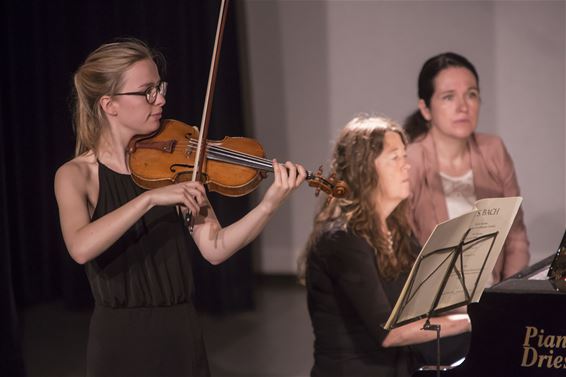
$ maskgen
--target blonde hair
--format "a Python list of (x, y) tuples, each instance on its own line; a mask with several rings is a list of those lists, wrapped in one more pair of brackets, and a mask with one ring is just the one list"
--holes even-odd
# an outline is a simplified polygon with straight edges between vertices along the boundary
[(410, 230), (406, 215), (407, 207), (406, 200), (402, 201), (386, 220), (391, 231), (396, 252), (391, 254), (386, 252), (388, 241), (381, 228), (376, 211), (375, 190), (380, 178), (376, 171), (374, 162), (383, 150), (385, 133), (389, 131), (398, 133), (406, 145), (406, 138), (402, 129), (389, 118), (364, 115), (360, 115), (351, 120), (340, 133), (333, 155), (332, 171), (336, 173), (336, 178), (345, 182), (349, 189), (349, 194), (343, 198), (333, 198), (320, 209), (314, 219), (314, 226), (304, 254), (299, 262), (299, 279), (304, 280), (309, 253), (320, 236), (326, 231), (333, 229), (348, 230), (365, 239), (374, 249), (380, 274), (387, 279), (394, 279), (400, 272), (410, 268), (414, 258), (410, 245)]
[(123, 82), (123, 75), (134, 63), (147, 59), (151, 59), (160, 67), (164, 61), (160, 54), (152, 50), (142, 41), (135, 39), (125, 39), (102, 45), (90, 54), (74, 75), (74, 93), (73, 125), (76, 136), (75, 157), (91, 150), (96, 150), (102, 127), (107, 122), (99, 102), (102, 96), (117, 92)]

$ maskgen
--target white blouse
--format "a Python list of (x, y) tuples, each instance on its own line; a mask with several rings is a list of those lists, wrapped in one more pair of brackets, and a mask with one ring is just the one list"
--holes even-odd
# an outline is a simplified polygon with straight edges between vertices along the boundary
[(449, 219), (459, 216), (472, 210), (476, 199), (473, 181), (473, 173), (471, 169), (463, 175), (458, 177), (453, 177), (441, 172), (440, 174), (448, 212)]

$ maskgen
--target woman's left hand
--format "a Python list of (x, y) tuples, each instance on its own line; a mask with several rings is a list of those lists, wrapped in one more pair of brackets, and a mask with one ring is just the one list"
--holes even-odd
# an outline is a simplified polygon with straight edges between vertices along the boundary
[(261, 204), (267, 208), (268, 212), (272, 212), (279, 207), (289, 194), (305, 181), (307, 173), (303, 166), (299, 164), (295, 164), (289, 161), (284, 164), (280, 164), (274, 158), (273, 162), (274, 178), (273, 184), (269, 188), (264, 197)]

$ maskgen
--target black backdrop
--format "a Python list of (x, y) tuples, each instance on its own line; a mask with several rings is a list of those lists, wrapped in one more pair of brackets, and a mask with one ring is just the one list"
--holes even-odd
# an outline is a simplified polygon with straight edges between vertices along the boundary
[[(61, 237), (52, 180), (56, 169), (73, 156), (74, 140), (71, 123), (70, 97), (73, 72), (94, 48), (117, 37), (137, 37), (164, 53), (167, 61), (167, 79), (170, 83), (164, 117), (177, 119), (196, 126), (200, 123), (219, 8), (219, 0), (104, 1), (100, 0), (65, 1), (61, 0), (38, 1), (2, 0), (0, 12), (1, 43), (0, 130), (0, 196), (1, 224), (0, 288), (1, 324), (0, 374), (11, 375), (24, 374), (17, 309), (55, 299), (63, 299), (70, 308), (84, 308), (91, 305), (91, 297), (82, 266), (75, 264), (68, 256)], [(249, 246), (221, 266), (212, 267), (194, 252), (197, 307), (205, 311), (217, 313), (253, 308), (251, 250)], [(223, 43), (209, 135), (211, 139), (244, 134), (237, 37), (235, 2), (230, 5)], [(249, 208), (248, 198), (230, 199), (210, 194), (211, 200), (222, 224), (226, 225), (241, 217)]]

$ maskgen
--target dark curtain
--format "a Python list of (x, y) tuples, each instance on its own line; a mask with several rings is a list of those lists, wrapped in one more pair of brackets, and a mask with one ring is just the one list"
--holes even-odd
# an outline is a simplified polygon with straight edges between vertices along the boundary
[[(38, 2), (15, 0), (1, 2), (0, 9), (2, 83), (0, 90), (0, 163), (1, 195), (2, 293), (0, 305), (6, 320), (2, 322), (2, 346), (19, 351), (17, 312), (14, 302), (20, 307), (61, 298), (71, 307), (83, 307), (91, 303), (89, 288), (82, 267), (74, 263), (67, 254), (59, 229), (57, 209), (53, 189), (53, 178), (57, 168), (73, 157), (74, 137), (71, 124), (70, 97), (73, 73), (90, 52), (100, 45), (117, 37), (134, 37), (142, 39), (165, 55), (167, 62), (166, 80), (170, 83), (163, 117), (176, 119), (199, 126), (204, 99), (220, 1), (110, 1), (92, 0), (70, 1), (54, 0)], [(249, 246), (221, 266), (212, 267), (195, 252), (196, 305), (203, 310), (215, 313), (252, 308), (252, 279), (251, 250)], [(244, 134), (240, 87), (235, 4), (231, 4), (225, 30), (209, 135), (210, 139)], [(226, 198), (211, 194), (211, 200), (222, 224), (227, 225), (241, 217), (249, 208), (248, 198)]]

